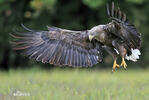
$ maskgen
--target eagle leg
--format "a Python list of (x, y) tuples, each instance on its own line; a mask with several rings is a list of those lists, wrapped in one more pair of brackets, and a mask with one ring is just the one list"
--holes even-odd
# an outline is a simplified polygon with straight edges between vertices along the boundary
[(122, 59), (121, 66), (126, 69), (127, 65), (125, 61), (125, 57), (127, 53), (127, 49), (125, 48), (123, 43), (121, 43), (119, 39), (117, 39), (113, 41), (112, 44), (119, 52)]
[(120, 66), (119, 64), (118, 66), (116, 59), (114, 59), (113, 67), (112, 68), (112, 72), (114, 72), (116, 68), (119, 68)]
[(112, 47), (104, 45), (103, 47), (111, 56), (112, 54), (112, 56), (114, 59), (114, 61), (112, 69), (113, 73), (115, 70), (115, 69), (120, 67), (121, 66), (117, 64), (117, 60), (118, 54)]
[(122, 56), (122, 59), (121, 66), (126, 69), (127, 65), (124, 58)]

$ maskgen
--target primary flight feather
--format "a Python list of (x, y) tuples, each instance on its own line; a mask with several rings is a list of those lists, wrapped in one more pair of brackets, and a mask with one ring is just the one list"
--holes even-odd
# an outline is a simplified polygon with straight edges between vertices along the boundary
[[(30, 57), (32, 59), (34, 59), (43, 63), (48, 63), (56, 65), (66, 65), (76, 67), (82, 67), (92, 66), (102, 61), (103, 57), (102, 54), (102, 50), (105, 49), (114, 58), (113, 71), (122, 65), (125, 69), (127, 65), (125, 59), (129, 60), (136, 61), (139, 59), (139, 55), (141, 54), (139, 50), (141, 45), (141, 38), (140, 34), (133, 25), (129, 23), (128, 19), (126, 18), (126, 14), (120, 10), (120, 8), (115, 9), (113, 1), (111, 6), (110, 8), (108, 4), (107, 6), (107, 13), (108, 17), (113, 21), (109, 23), (104, 25), (99, 25), (94, 27), (89, 30), (81, 31), (73, 31), (59, 28), (55, 27), (46, 27), (49, 29), (46, 31), (38, 31), (29, 29), (22, 25), (23, 27), (27, 32), (21, 32), (10, 35), (15, 39), (11, 42), (13, 46), (14, 51), (15, 50), (23, 50), (23, 54)], [(121, 65), (118, 65), (116, 61), (118, 56), (122, 57), (122, 61)]]

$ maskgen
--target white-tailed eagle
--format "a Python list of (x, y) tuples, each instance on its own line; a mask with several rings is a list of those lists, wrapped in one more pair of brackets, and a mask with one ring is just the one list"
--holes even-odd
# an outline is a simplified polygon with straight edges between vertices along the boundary
[[(140, 34), (133, 25), (129, 23), (128, 19), (126, 18), (126, 14), (119, 9), (121, 8), (116, 8), (115, 9), (114, 4), (113, 2), (110, 8), (108, 4), (107, 6), (107, 13), (108, 17), (112, 20), (110, 23), (103, 25), (99, 25), (94, 27), (89, 30), (81, 31), (73, 31), (65, 29), (63, 29), (55, 27), (46, 27), (49, 29), (45, 31), (38, 31), (29, 29), (22, 25), (26, 32), (20, 32), (10, 35), (15, 39), (13, 40), (12, 41), (13, 49), (18, 50), (22, 50), (24, 54), (24, 55), (28, 56), (32, 59), (35, 59), (36, 61), (40, 61), (43, 63), (48, 63), (56, 65), (64, 65), (76, 67), (83, 67), (92, 66), (102, 61), (103, 57), (102, 54), (102, 50), (105, 49), (114, 59), (113, 70), (114, 72), (116, 67), (117, 68), (121, 66), (125, 68), (126, 68), (127, 64), (126, 65), (125, 59), (129, 60), (136, 61), (139, 59), (139, 55), (141, 54), (139, 50), (141, 45), (141, 38)], [(116, 61), (118, 56), (122, 57), (122, 61), (120, 65), (118, 65)]]

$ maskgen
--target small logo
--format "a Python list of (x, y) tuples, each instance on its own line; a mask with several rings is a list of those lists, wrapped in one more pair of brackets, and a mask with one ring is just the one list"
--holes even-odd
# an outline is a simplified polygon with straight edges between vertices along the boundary
[(17, 90), (17, 92), (16, 90), (13, 94), (13, 96), (30, 96), (30, 93), (28, 93), (22, 92)]

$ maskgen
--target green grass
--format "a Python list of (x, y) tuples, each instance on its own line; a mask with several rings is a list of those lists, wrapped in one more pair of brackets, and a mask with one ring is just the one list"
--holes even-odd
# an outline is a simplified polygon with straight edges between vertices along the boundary
[[(35, 69), (21, 70), (11, 70), (8, 72), (0, 72), (0, 100), (149, 100), (149, 70), (142, 70), (140, 69), (136, 70), (128, 69), (127, 71), (123, 70), (118, 70), (114, 73), (111, 73), (111, 70), (102, 70), (80, 69), (82, 70), (76, 69), (70, 70), (59, 68), (60, 69), (48, 70)], [(28, 93), (31, 95), (29, 96), (13, 96), (13, 95), (16, 91), (20, 91), (22, 93)]]

